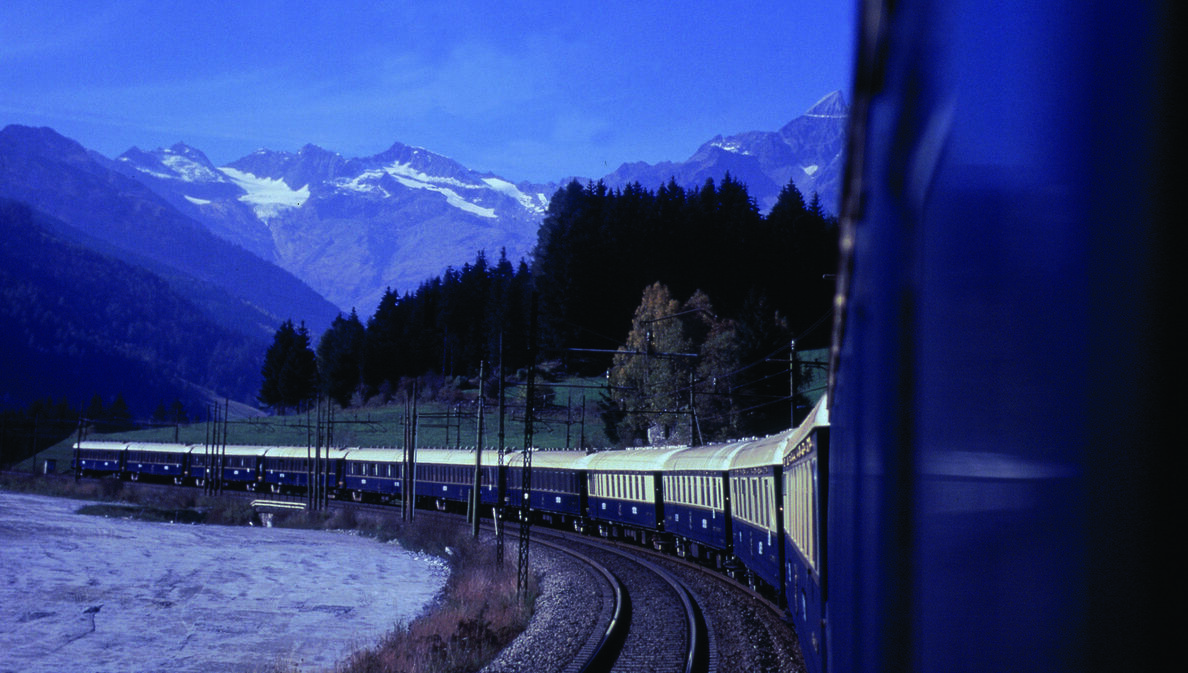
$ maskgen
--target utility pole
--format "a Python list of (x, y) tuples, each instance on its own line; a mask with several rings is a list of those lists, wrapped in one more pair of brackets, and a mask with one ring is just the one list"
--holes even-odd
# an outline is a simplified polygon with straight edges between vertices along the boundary
[(520, 526), (519, 557), (517, 580), (517, 590), (521, 600), (526, 602), (529, 574), (530, 515), (531, 466), (532, 460), (535, 389), (535, 372), (537, 353), (537, 322), (538, 318), (537, 297), (534, 290), (532, 297), (529, 341), (528, 370), (526, 393), (525, 433), (522, 479), (522, 495), (521, 510), (523, 514)]
[(78, 435), (75, 447), (74, 456), (74, 474), (76, 483), (81, 480), (81, 443), (83, 438), (84, 422), (83, 414), (80, 410), (78, 425)]
[(223, 481), (226, 456), (226, 449), (228, 441), (229, 425), (229, 398), (225, 398), (223, 422), (223, 427), (222, 440), (220, 446), (218, 464), (219, 470), (218, 474), (219, 478), (218, 483), (218, 493), (222, 494), (224, 487)]
[(790, 356), (789, 360), (790, 366), (790, 386), (791, 428), (797, 427), (796, 418), (796, 342), (794, 338), (790, 342)]
[(418, 385), (414, 380), (411, 399), (408, 403), (411, 407), (406, 428), (406, 476), (405, 481), (406, 491), (405, 510), (407, 514), (407, 520), (411, 522), (414, 518), (415, 506), (416, 464), (417, 424), (417, 405)]
[(410, 441), (409, 425), (411, 414), (411, 402), (406, 395), (405, 412), (402, 422), (402, 429), (403, 433), (402, 440), (403, 452), (401, 469), (403, 479), (401, 510), (401, 520), (406, 522), (408, 518), (407, 514), (409, 498), (408, 495), (410, 486), (409, 473)]
[(471, 496), (472, 502), (471, 511), (472, 537), (477, 539), (479, 532), (479, 526), (481, 499), (481, 483), (482, 453), (484, 438), (484, 367), (485, 363), (480, 360), (477, 434), (475, 464)]
[(504, 505), (506, 497), (505, 448), (505, 422), (503, 340), (503, 334), (501, 331), (499, 343), (499, 357), (498, 368), (499, 372), (498, 391), (498, 468), (496, 474), (496, 482), (497, 500), (494, 514), (496, 534), (496, 567), (502, 567), (504, 556), (504, 540), (503, 521)]

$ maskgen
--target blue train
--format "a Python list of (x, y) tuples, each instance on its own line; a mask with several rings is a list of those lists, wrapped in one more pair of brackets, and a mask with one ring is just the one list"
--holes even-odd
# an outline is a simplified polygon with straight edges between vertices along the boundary
[[(801, 428), (769, 437), (712, 446), (611, 451), (536, 450), (532, 452), (532, 484), (527, 494), (522, 490), (524, 451), (508, 452), (501, 468), (496, 450), (483, 451), (480, 500), (484, 509), (496, 506), (501, 481), (511, 514), (525, 520), (569, 527), (668, 550), (722, 568), (779, 601), (787, 602), (800, 633), (815, 633), (821, 627), (822, 549), (815, 537), (823, 522), (815, 480), (801, 464), (813, 469), (828, 445), (828, 414), (823, 400)], [(328, 492), (339, 498), (383, 503), (401, 501), (408, 487), (404, 451), (396, 449), (352, 448), (322, 451), (322, 466), (315, 470), (306, 447), (228, 446), (213, 453), (201, 445), (155, 444), (87, 440), (76, 445), (77, 465), (83, 474), (201, 486), (216, 478), (220, 465), (224, 488), (293, 493), (307, 493), (310, 473), (320, 472)], [(463, 511), (470, 500), (475, 466), (474, 449), (417, 449), (413, 487), (418, 507)], [(820, 636), (811, 636), (807, 642), (820, 644)]]

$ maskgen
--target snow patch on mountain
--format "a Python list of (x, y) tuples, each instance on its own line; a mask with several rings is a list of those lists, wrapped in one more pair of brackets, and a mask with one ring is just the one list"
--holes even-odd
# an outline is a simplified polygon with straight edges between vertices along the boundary
[(187, 156), (177, 153), (172, 149), (165, 149), (159, 158), (164, 165), (174, 172), (176, 178), (188, 182), (226, 182), (226, 178), (221, 174)]
[(183, 197), (188, 201), (196, 205), (208, 205), (213, 202), (210, 200), (198, 198), (187, 195)]
[(159, 171), (155, 171), (145, 166), (137, 164), (130, 158), (126, 156), (119, 156), (117, 160), (131, 165), (140, 172), (155, 178), (166, 180), (170, 180), (177, 179), (177, 175), (172, 174)]
[(544, 194), (538, 193), (535, 198), (526, 194), (510, 182), (494, 177), (487, 177), (482, 179), (490, 188), (515, 200), (525, 208), (534, 212), (543, 213), (547, 207), (548, 199)]
[(247, 193), (238, 199), (249, 205), (261, 221), (266, 223), (286, 210), (299, 207), (309, 199), (310, 193), (308, 185), (303, 186), (299, 189), (293, 189), (281, 179), (259, 177), (253, 174), (228, 167), (220, 167), (221, 171)]
[(367, 170), (352, 178), (338, 178), (331, 183), (335, 189), (341, 192), (351, 192), (361, 194), (377, 194), (385, 198), (393, 195), (380, 185), (379, 181), (385, 173), (381, 170), (375, 170)]
[(721, 140), (717, 140), (710, 143), (711, 147), (716, 147), (728, 152), (744, 155), (753, 155), (753, 152), (748, 150), (739, 142)]
[(395, 162), (384, 166), (384, 171), (405, 186), (414, 189), (423, 189), (437, 192), (443, 195), (449, 205), (464, 211), (483, 217), (493, 219), (497, 217), (494, 209), (480, 206), (465, 199), (452, 188), (475, 189), (476, 185), (468, 184), (453, 178), (432, 176), (417, 170), (407, 163)]

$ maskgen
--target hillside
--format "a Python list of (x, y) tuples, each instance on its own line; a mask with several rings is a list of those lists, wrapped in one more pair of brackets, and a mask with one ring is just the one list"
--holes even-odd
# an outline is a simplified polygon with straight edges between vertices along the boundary
[(33, 128), (13, 125), (0, 132), (0, 197), (23, 202), (71, 226), (75, 241), (152, 270), (219, 323), (255, 337), (268, 337), (284, 319), (305, 320), (314, 331), (324, 329), (337, 313), (337, 309), (287, 272), (224, 240), (178, 210), (142, 184), (110, 169), (101, 158), (49, 128)]
[(122, 393), (135, 414), (146, 415), (160, 402), (181, 399), (191, 410), (201, 409), (210, 390), (239, 399), (252, 399), (258, 386), (259, 362), (266, 344), (262, 337), (249, 337), (215, 324), (162, 278), (146, 270), (83, 247), (60, 234), (70, 227), (20, 202), (0, 198), (0, 280), (0, 351), (4, 356), (0, 376), (0, 406), (17, 406), (45, 396), (65, 397), (80, 405), (96, 393), (109, 402)]

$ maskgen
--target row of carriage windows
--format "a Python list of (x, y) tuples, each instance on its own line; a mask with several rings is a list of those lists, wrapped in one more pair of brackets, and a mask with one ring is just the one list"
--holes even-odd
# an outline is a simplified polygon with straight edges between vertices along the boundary
[[(474, 466), (461, 466), (417, 464), (415, 470), (416, 479), (421, 482), (445, 483), (463, 485), (469, 485), (473, 484)], [(481, 471), (481, 484), (493, 484), (495, 480), (495, 467), (484, 467)], [(393, 470), (397, 469), (394, 465)]]
[(127, 454), (127, 462), (132, 463), (174, 464), (180, 465), (185, 454), (175, 453), (140, 451), (129, 451)]
[[(255, 469), (257, 458), (256, 456), (224, 456), (223, 464), (225, 467)], [(208, 463), (208, 457), (211, 463), (218, 464), (213, 455), (209, 456), (204, 453), (192, 453), (190, 456), (190, 464), (194, 467), (205, 467)]]
[(817, 564), (815, 493), (816, 487), (816, 457), (790, 465), (784, 472), (784, 510), (787, 514), (785, 525), (787, 533), (806, 558), (810, 566), (815, 569)]
[(774, 530), (774, 494), (771, 479), (763, 477), (732, 477), (731, 482), (731, 487), (735, 497), (735, 516), (763, 528)]
[[(575, 472), (552, 469), (533, 468), (531, 476), (532, 489), (537, 490), (562, 493), (578, 493), (579, 475)], [(507, 486), (511, 489), (520, 489), (522, 486), (523, 468), (509, 468), (507, 475)]]
[(348, 461), (346, 467), (346, 474), (350, 476), (394, 478), (401, 478), (403, 464), (398, 463), (384, 462), (386, 463)]
[(724, 498), (722, 479), (713, 476), (691, 475), (669, 475), (664, 478), (664, 483), (666, 498), (673, 502), (722, 510)]
[(597, 497), (626, 500), (645, 501), (651, 500), (650, 494), (653, 487), (654, 479), (651, 475), (594, 473), (589, 476), (589, 492), (592, 497)]

